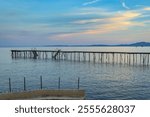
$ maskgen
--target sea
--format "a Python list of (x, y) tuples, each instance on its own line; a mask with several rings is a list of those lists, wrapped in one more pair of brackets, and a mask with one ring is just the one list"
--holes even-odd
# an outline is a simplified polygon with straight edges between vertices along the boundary
[[(12, 59), (11, 54), (11, 49), (17, 49), (21, 50), (26, 49), (35, 49), (35, 47), (22, 47), (16, 48), (18, 47), (6, 48), (8, 47), (2, 48), (1, 46), (0, 51), (0, 93), (5, 93), (9, 92), (9, 77), (11, 80), (11, 87), (12, 92), (18, 92), (23, 91), (24, 87), (24, 76), (26, 80), (26, 86), (27, 90), (35, 90), (40, 89), (40, 77), (42, 76), (43, 89), (58, 89), (58, 81), (60, 77), (60, 89), (78, 89), (78, 80), (79, 78), (79, 88), (85, 90), (86, 95), (84, 99), (91, 100), (150, 100), (150, 65), (147, 66), (119, 64), (109, 64), (89, 62), (77, 61), (64, 60), (42, 59)], [(109, 52), (150, 52), (150, 47), (36, 47), (36, 49), (45, 50), (57, 50), (55, 49), (68, 50), (92, 51)]]

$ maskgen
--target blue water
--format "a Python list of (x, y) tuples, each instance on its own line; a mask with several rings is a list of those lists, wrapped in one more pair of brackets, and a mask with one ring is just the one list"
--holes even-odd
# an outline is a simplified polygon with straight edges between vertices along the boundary
[[(40, 77), (42, 74), (43, 80), (43, 87), (46, 89), (58, 89), (58, 78), (61, 77), (61, 89), (77, 89), (77, 80), (80, 76), (80, 89), (84, 89), (86, 92), (86, 99), (145, 99), (150, 99), (150, 66), (137, 66), (139, 65), (134, 66), (114, 64), (115, 65), (109, 64), (105, 64), (89, 62), (78, 62), (63, 60), (58, 61), (50, 59), (45, 60), (41, 59), (33, 60), (35, 59), (12, 59), (10, 50), (15, 48), (0, 48), (0, 92), (8, 92), (9, 90), (8, 83), (8, 79), (11, 78), (12, 85), (12, 89), (14, 92), (23, 90), (23, 78), (26, 77), (27, 89), (28, 90), (40, 89)], [(78, 50), (113, 51), (146, 52), (150, 52), (150, 47), (137, 47), (139, 48), (133, 47), (76, 47), (68, 47), (60, 49), (65, 50)], [(49, 49), (53, 50), (56, 48), (38, 48), (41, 49)], [(30, 48), (17, 48), (20, 49), (32, 49)]]

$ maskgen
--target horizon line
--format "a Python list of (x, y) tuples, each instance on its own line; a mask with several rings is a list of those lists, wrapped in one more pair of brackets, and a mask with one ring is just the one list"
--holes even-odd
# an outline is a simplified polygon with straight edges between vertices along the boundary
[(52, 44), (48, 45), (50, 44), (40, 45), (0, 45), (0, 47), (80, 47), (78, 46), (82, 47), (80, 46), (86, 47), (91, 46), (89, 47), (94, 46), (150, 46), (150, 42), (141, 42), (143, 41), (139, 42), (128, 43), (116, 44), (103, 44), (99, 43), (95, 44), (54, 44), (50, 45)]

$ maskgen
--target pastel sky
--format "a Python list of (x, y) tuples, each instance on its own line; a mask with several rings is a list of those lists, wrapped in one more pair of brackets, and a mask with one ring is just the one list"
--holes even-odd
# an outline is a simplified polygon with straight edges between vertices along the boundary
[(99, 44), (97, 43), (106, 44), (111, 44), (130, 43), (134, 42), (145, 41), (150, 42), (150, 0), (0, 0), (0, 45), (41, 45), (64, 44)]

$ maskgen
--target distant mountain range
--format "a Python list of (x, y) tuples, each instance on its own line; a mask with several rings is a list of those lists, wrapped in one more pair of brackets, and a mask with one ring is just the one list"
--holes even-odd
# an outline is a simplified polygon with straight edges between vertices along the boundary
[(150, 42), (138, 42), (136, 43), (131, 44), (128, 46), (150, 46)]
[[(125, 44), (121, 45), (120, 43), (120, 46), (150, 46), (150, 42), (137, 42), (135, 43), (129, 44)], [(119, 45), (118, 44), (118, 46), (119, 46)]]
[(89, 45), (91, 44), (87, 45), (68, 45), (70, 44), (66, 45), (32, 45), (28, 46), (24, 45), (25, 46), (21, 45), (20, 46), (18, 45), (15, 46), (15, 45), (10, 46), (12, 45), (6, 46), (4, 46), (0, 45), (0, 47), (88, 47), (97, 46), (101, 47), (106, 46), (112, 46), (110, 47), (115, 46), (125, 46), (123, 47), (127, 46), (128, 48), (128, 46), (135, 47), (141, 47), (150, 46), (150, 42), (135, 42), (137, 43), (125, 44), (108, 44), (110, 45), (106, 44), (93, 44)]
[(113, 45), (109, 44), (111, 45), (103, 44), (99, 44), (85, 45), (47, 45), (44, 47), (84, 47), (97, 46), (135, 46), (135, 47), (139, 46), (143, 47), (144, 46), (150, 46), (150, 42), (135, 42), (137, 43), (125, 44), (115, 44)]
[(135, 47), (139, 46), (143, 47), (144, 46), (150, 46), (150, 42), (135, 42), (137, 43), (127, 44), (120, 44), (112, 45), (108, 45), (96, 44), (91, 46), (137, 46)]

